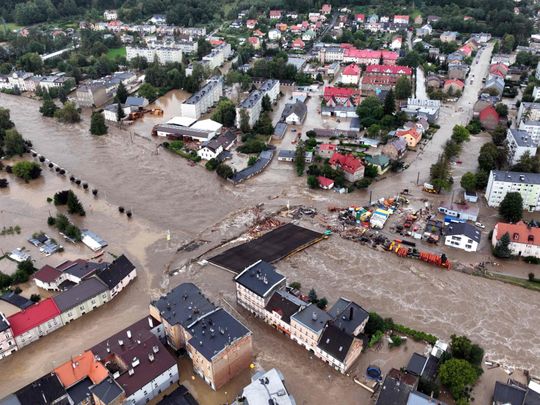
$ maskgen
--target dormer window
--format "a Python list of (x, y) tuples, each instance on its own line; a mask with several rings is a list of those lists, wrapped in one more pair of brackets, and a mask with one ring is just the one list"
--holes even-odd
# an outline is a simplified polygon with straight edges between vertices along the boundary
[(515, 241), (519, 240), (519, 233), (514, 233), (513, 236), (513, 240), (515, 240)]

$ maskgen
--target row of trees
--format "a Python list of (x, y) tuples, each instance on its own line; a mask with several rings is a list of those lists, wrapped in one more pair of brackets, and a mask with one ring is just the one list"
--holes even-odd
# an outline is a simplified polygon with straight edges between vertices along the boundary
[(0, 154), (9, 157), (17, 155), (21, 155), (27, 150), (27, 146), (22, 136), (15, 128), (14, 124), (10, 118), (10, 110), (0, 106)]

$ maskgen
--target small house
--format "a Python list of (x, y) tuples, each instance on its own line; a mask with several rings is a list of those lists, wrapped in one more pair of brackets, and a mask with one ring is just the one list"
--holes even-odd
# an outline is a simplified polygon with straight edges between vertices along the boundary
[(473, 225), (466, 222), (462, 223), (452, 222), (445, 228), (445, 245), (467, 251), (468, 252), (476, 252), (480, 243), (481, 237), (481, 232)]
[(320, 188), (327, 190), (332, 189), (334, 186), (334, 180), (327, 178), (323, 176), (318, 176), (317, 179), (318, 183)]

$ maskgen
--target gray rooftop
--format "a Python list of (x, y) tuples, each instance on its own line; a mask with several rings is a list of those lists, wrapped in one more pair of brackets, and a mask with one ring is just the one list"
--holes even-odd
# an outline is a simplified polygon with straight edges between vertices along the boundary
[(167, 320), (168, 324), (174, 325), (179, 324), (185, 327), (207, 314), (215, 310), (216, 306), (212, 303), (204, 296), (199, 288), (192, 283), (182, 283), (168, 293), (150, 304), (154, 306), (160, 311), (162, 317)]
[(498, 381), (496, 381), (493, 397), (493, 402), (499, 404), (509, 404), (514, 405), (523, 404), (524, 398), (525, 400), (526, 390), (512, 385), (502, 383)]
[(258, 90), (254, 90), (240, 103), (239, 107), (241, 108), (250, 109), (255, 105), (256, 105), (259, 100), (263, 97), (263, 93)]
[(296, 154), (296, 151), (294, 150), (290, 150), (280, 149), (278, 153), (278, 159), (282, 158), (285, 159), (294, 159)]
[(310, 304), (305, 308), (293, 315), (291, 318), (313, 331), (313, 332), (318, 333), (322, 330), (328, 321), (332, 320), (332, 317), (326, 312), (320, 309), (314, 304)]
[(528, 132), (524, 130), (516, 129), (513, 128), (508, 130), (508, 135), (511, 136), (518, 146), (523, 147), (529, 147), (527, 148), (535, 147), (537, 146), (535, 142), (534, 143), (532, 139)]
[(111, 403), (123, 393), (123, 390), (113, 378), (107, 378), (98, 384), (93, 386), (89, 390), (104, 403), (107, 404)]
[(468, 223), (456, 223), (452, 222), (445, 228), (445, 233), (447, 236), (458, 235), (463, 235), (473, 240), (478, 243), (480, 243), (481, 237), (481, 232), (474, 226)]
[(281, 283), (285, 282), (285, 277), (276, 271), (274, 266), (266, 262), (260, 260), (247, 268), (235, 277), (236, 282), (261, 297), (266, 297), (271, 292)]
[(540, 174), (536, 173), (513, 172), (509, 171), (502, 171), (492, 170), (491, 173), (495, 181), (516, 183), (525, 184), (540, 184)]
[(184, 104), (195, 104), (197, 103), (206, 96), (213, 91), (216, 86), (222, 85), (221, 80), (214, 77), (212, 77), (200, 90), (184, 101)]
[(87, 279), (52, 298), (62, 313), (104, 292), (108, 291), (108, 287), (100, 280), (95, 277)]
[(259, 90), (266, 93), (267, 92), (271, 90), (275, 85), (278, 85), (279, 87), (279, 80), (269, 79), (268, 79), (260, 86)]
[(418, 376), (421, 376), (427, 361), (426, 357), (418, 353), (413, 353), (411, 357), (407, 366), (407, 372), (411, 373)]
[(354, 331), (369, 318), (369, 313), (357, 304), (344, 298), (340, 298), (330, 309), (328, 313), (331, 317), (335, 319), (334, 324), (341, 330), (350, 335), (354, 335)]
[(8, 321), (4, 314), (0, 312), (0, 332), (2, 332), (9, 328), (10, 326)]
[(188, 326), (189, 331), (192, 336), (188, 343), (204, 356), (207, 360), (212, 361), (212, 358), (236, 341), (251, 334), (249, 330), (225, 310), (221, 308), (217, 308), (194, 323)]

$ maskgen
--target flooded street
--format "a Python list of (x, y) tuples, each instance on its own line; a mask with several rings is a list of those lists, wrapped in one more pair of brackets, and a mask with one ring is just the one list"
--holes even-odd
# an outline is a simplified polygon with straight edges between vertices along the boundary
[[(233, 186), (200, 166), (192, 167), (183, 159), (156, 148), (157, 142), (140, 128), (152, 128), (155, 117), (146, 117), (132, 129), (142, 137), (111, 126), (107, 136), (95, 137), (89, 134), (87, 117), (81, 124), (66, 126), (42, 117), (38, 111), (40, 103), (24, 98), (0, 94), (0, 105), (11, 110), (11, 117), (24, 137), (32, 141), (36, 150), (99, 190), (99, 199), (78, 190), (88, 215), (80, 222), (108, 240), (112, 254), (126, 253), (137, 266), (139, 279), (112, 302), (2, 361), (0, 369), (0, 397), (44, 374), (48, 370), (145, 315), (149, 301), (171, 286), (192, 280), (210, 297), (235, 314), (253, 331), (257, 367), (280, 367), (298, 403), (315, 403), (322, 398), (332, 398), (339, 404), (368, 403), (369, 399), (366, 392), (319, 361), (310, 358), (309, 353), (236, 306), (232, 275), (209, 265), (187, 264), (187, 258), (195, 258), (246, 229), (258, 216), (251, 208), (262, 202), (267, 213), (289, 203), (314, 206), (325, 213), (328, 206), (362, 205), (368, 200), (368, 192), (355, 192), (347, 195), (307, 189), (305, 177), (296, 176), (293, 165), (275, 160), (265, 172), (243, 184)], [(447, 338), (453, 333), (465, 333), (485, 348), (489, 358), (532, 370), (533, 374), (540, 375), (540, 307), (538, 294), (532, 291), (451, 271), (444, 271), (364, 247), (334, 236), (276, 265), (292, 281), (300, 281), (304, 289), (315, 288), (332, 303), (341, 296), (353, 299), (368, 310), (374, 310), (405, 324)], [(46, 202), (46, 197), (70, 185), (70, 181), (44, 169), (44, 178), (29, 184), (18, 182), (10, 176), (10, 188), (0, 191), (0, 219), (5, 226), (19, 224), (23, 230), (22, 235), (0, 238), (3, 250), (9, 250), (24, 244), (28, 234), (40, 230), (50, 232), (45, 219), (55, 207)], [(373, 198), (392, 195), (416, 182), (417, 171), (423, 183), (433, 160), (450, 134), (452, 126), (465, 116), (451, 111), (456, 107), (452, 106), (441, 112), (441, 129), (407, 171), (375, 183)], [(55, 264), (66, 257), (90, 257), (89, 249), (70, 247), (61, 257), (39, 258), (38, 264)], [(165, 114), (158, 123), (178, 114), (177, 106), (182, 96), (176, 93), (162, 101)], [(215, 404), (217, 399), (196, 381), (195, 385), (201, 404)], [(200, 240), (200, 247), (191, 252), (176, 250), (194, 239)], [(134, 215), (131, 221), (117, 213), (118, 205), (131, 209)], [(465, 108), (472, 97), (472, 88), (456, 106)], [(312, 123), (309, 117), (305, 126), (320, 126), (319, 115)], [(317, 109), (318, 100), (314, 96), (308, 109)], [(484, 140), (480, 138), (472, 144), (477, 151)], [(363, 372), (365, 365), (362, 359), (355, 372)], [(466, 161), (459, 172), (475, 165)], [(170, 270), (178, 270), (170, 279), (164, 274)], [(167, 230), (171, 231), (171, 242), (164, 240)]]

